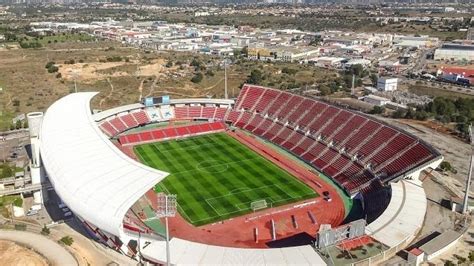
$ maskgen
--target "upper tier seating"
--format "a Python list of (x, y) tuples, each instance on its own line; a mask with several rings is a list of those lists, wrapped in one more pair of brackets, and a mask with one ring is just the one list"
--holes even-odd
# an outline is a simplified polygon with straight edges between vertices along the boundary
[(439, 156), (437, 152), (406, 133), (402, 132), (383, 123), (360, 114), (321, 102), (317, 100), (306, 98), (286, 92), (252, 85), (244, 85), (238, 98), (234, 109), (226, 119), (235, 125), (252, 132), (257, 135), (285, 148), (303, 159), (335, 180), (351, 194), (366, 188), (375, 180), (380, 178), (385, 182), (395, 178), (402, 173), (406, 172)]
[(146, 112), (142, 110), (130, 113), (123, 115), (118, 115), (113, 118), (103, 122), (99, 126), (105, 134), (106, 133), (110, 137), (114, 137), (120, 133), (132, 128), (136, 127), (140, 125), (147, 124), (151, 121)]
[(220, 120), (224, 120), (226, 114), (229, 108), (216, 107), (212, 106), (189, 106), (177, 106), (174, 108), (175, 114), (175, 119), (207, 119)]

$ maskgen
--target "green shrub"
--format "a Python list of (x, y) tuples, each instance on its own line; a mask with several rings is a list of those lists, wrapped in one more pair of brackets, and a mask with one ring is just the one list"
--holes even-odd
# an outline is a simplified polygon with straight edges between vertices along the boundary
[(60, 243), (62, 243), (68, 246), (72, 245), (74, 241), (72, 237), (70, 236), (65, 236), (60, 239)]

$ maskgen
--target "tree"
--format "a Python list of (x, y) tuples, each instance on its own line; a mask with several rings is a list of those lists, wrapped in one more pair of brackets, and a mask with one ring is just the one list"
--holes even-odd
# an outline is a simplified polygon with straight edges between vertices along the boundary
[(454, 266), (457, 265), (450, 260), (446, 260), (444, 264), (444, 266)]
[(22, 127), (22, 121), (21, 120), (17, 120), (16, 123), (15, 127), (16, 125), (16, 129), (21, 129)]
[(203, 74), (199, 72), (190, 80), (194, 83), (198, 83), (201, 82), (203, 78)]
[(377, 75), (373, 73), (373, 74), (370, 75), (370, 77), (372, 84), (374, 87), (377, 86), (378, 77)]
[(215, 75), (213, 71), (209, 69), (210, 70), (207, 70), (205, 74), (207, 75), (205, 76), (211, 76), (211, 77)]
[(56, 66), (54, 65), (50, 67), (49, 66), (48, 71), (49, 73), (53, 73), (58, 72), (59, 68)]
[(443, 171), (452, 171), (453, 169), (450, 163), (446, 161), (443, 161), (439, 166), (439, 168)]
[(385, 110), (385, 108), (381, 106), (374, 106), (372, 110), (368, 113), (373, 114), (382, 114)]
[(282, 74), (283, 73), (290, 75), (294, 75), (298, 72), (296, 71), (298, 70), (290, 68), (286, 67), (285, 66), (282, 70)]
[(364, 68), (363, 67), (361, 64), (357, 64), (355, 65), (351, 65), (350, 70), (349, 68), (349, 73), (352, 74), (356, 75), (358, 77), (363, 77), (364, 72)]
[(263, 75), (261, 71), (257, 69), (253, 69), (255, 70), (252, 70), (249, 77), (246, 82), (247, 83), (253, 84), (256, 85), (260, 85), (260, 84), (263, 79)]
[(56, 64), (55, 63), (54, 61), (49, 61), (45, 66), (46, 69), (48, 69)]
[(74, 241), (72, 237), (70, 236), (65, 236), (61, 238), (60, 241), (62, 243), (68, 246), (72, 245)]
[(331, 93), (331, 88), (330, 88), (326, 85), (321, 85), (319, 88), (319, 89), (321, 96), (325, 96), (331, 94), (332, 92)]
[(0, 170), (1, 170), (0, 174), (0, 178), (5, 178), (12, 177), (13, 175), (13, 171), (11, 167), (7, 164), (3, 164), (2, 166), (1, 164)]
[(50, 233), (50, 229), (44, 225), (41, 231), (41, 234), (44, 235), (49, 235)]
[(244, 46), (241, 51), (241, 53), (244, 57), (248, 57), (248, 46)]

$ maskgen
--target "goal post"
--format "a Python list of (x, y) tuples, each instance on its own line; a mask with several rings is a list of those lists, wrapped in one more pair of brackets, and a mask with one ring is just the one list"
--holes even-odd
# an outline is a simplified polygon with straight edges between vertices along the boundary
[(260, 200), (254, 201), (250, 203), (250, 208), (254, 211), (260, 210), (268, 207), (267, 201), (264, 199)]

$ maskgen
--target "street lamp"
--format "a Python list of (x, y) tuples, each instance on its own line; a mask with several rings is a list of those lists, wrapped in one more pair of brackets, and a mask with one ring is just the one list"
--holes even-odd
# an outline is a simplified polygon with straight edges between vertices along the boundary
[(166, 234), (166, 264), (169, 266), (170, 264), (169, 238), (168, 217), (174, 217), (176, 213), (177, 201), (177, 196), (172, 194), (168, 195), (164, 194), (165, 193), (160, 193), (159, 195), (158, 193), (157, 201), (158, 205), (156, 213), (157, 217), (161, 218), (163, 217), (165, 218)]

